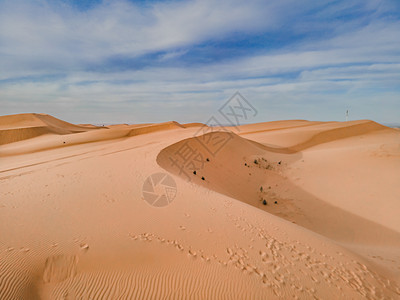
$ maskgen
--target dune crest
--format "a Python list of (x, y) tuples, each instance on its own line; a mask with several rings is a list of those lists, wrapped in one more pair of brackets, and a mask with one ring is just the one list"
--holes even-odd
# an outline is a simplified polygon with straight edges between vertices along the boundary
[(169, 121), (171, 122), (160, 123), (143, 126), (138, 127), (133, 129), (129, 132), (128, 136), (134, 136), (144, 134), (161, 131), (175, 129), (185, 128), (184, 126), (175, 121)]

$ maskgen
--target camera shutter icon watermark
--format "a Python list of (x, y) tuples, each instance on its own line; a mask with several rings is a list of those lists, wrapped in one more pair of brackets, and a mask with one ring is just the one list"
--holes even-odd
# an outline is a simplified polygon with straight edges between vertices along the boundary
[(163, 207), (168, 205), (175, 199), (177, 192), (177, 188), (175, 180), (169, 175), (165, 173), (155, 173), (146, 178), (142, 188), (142, 194), (145, 201), (151, 205), (157, 207)]
[(242, 124), (241, 122), (247, 120), (251, 117), (255, 117), (257, 114), (257, 110), (251, 104), (247, 99), (238, 92), (235, 92), (232, 96), (219, 110), (220, 114), (228, 121), (231, 126), (238, 126)]

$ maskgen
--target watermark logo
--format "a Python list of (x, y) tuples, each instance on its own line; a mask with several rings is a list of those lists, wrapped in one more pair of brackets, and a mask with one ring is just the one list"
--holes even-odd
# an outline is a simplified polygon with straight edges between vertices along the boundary
[[(212, 116), (194, 135), (194, 137), (197, 137), (196, 141), (199, 142), (202, 147), (204, 147), (206, 151), (214, 157), (233, 137), (232, 132), (228, 130), (218, 121), (216, 117)], [(222, 135), (216, 135), (210, 134), (214, 132), (224, 132), (228, 134)]]
[(146, 178), (142, 188), (142, 192), (144, 200), (151, 205), (157, 207), (163, 207), (168, 205), (175, 199), (177, 192), (177, 188), (175, 180), (169, 175), (165, 173), (155, 173)]
[(257, 115), (257, 111), (246, 98), (237, 91), (218, 111), (225, 119), (230, 125), (235, 127), (240, 126), (242, 121), (247, 121), (250, 117), (254, 117)]
[[(227, 122), (228, 126), (234, 127), (239, 133), (240, 129), (237, 127), (243, 124), (241, 123), (250, 119), (250, 117), (255, 117), (258, 112), (254, 107), (241, 93), (237, 91), (218, 109), (219, 115), (214, 115), (195, 133), (194, 137), (197, 137), (197, 141), (213, 156), (215, 156), (233, 137), (232, 131), (223, 126), (222, 124)], [(215, 132), (213, 131), (224, 132), (229, 134), (213, 135), (207, 135), (207, 133)], [(220, 120), (222, 115), (222, 121)]]
[[(172, 167), (178, 170), (178, 175), (185, 177), (187, 181), (191, 181), (192, 177), (198, 175), (198, 172), (202, 170), (207, 162), (211, 162), (209, 158), (214, 158), (234, 137), (232, 130), (241, 131), (238, 127), (244, 122), (257, 115), (257, 111), (246, 98), (237, 91), (222, 105), (217, 114), (210, 117), (207, 122), (196, 131), (194, 135), (194, 139), (190, 139), (183, 142), (177, 150), (168, 157)], [(227, 124), (227, 128), (222, 124)], [(204, 180), (204, 177), (198, 177)]]

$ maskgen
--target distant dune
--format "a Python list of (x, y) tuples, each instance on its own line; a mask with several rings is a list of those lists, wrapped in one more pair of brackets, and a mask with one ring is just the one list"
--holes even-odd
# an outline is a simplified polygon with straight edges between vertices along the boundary
[(143, 126), (138, 127), (131, 130), (128, 136), (132, 136), (149, 133), (173, 129), (183, 128), (185, 127), (177, 122), (173, 121), (172, 122), (168, 122)]
[[(184, 128), (184, 126), (174, 121), (156, 124), (136, 124), (130, 125), (126, 124), (116, 125), (111, 125), (107, 127), (90, 125), (91, 124), (79, 125), (74, 125), (44, 114), (18, 114), (20, 115), (0, 116), (0, 145), (6, 145), (0, 148), (0, 156), (5, 156), (17, 154), (36, 152), (48, 149), (101, 141), (139, 135), (154, 132), (179, 128)], [(34, 139), (36, 137), (41, 137), (41, 140)], [(22, 141), (32, 139), (26, 142)], [(15, 143), (20, 141), (22, 143)]]
[[(346, 122), (315, 122), (303, 120), (291, 120), (242, 125), (236, 128), (208, 127), (201, 123), (180, 124), (174, 121), (154, 124), (124, 124), (101, 127), (88, 124), (75, 125), (43, 114), (22, 114), (0, 117), (0, 299), (333, 299), (400, 299), (400, 202), (400, 131), (366, 120)], [(162, 207), (151, 206), (148, 194), (154, 197), (171, 197), (169, 205)]]
[(195, 127), (201, 127), (206, 125), (202, 123), (186, 123), (182, 125), (186, 128)]
[(55, 134), (64, 135), (68, 134), (88, 131), (100, 128), (92, 125), (76, 125), (60, 120), (49, 115), (28, 113), (26, 114), (0, 116), (0, 145), (28, 139), (46, 134)]

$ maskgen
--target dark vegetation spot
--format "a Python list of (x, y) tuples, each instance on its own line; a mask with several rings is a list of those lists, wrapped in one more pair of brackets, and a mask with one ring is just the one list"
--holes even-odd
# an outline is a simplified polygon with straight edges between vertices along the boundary
[(271, 189), (271, 186), (269, 186), (268, 189)]
[(246, 166), (247, 166), (247, 163), (243, 164)]
[(278, 164), (281, 165), (282, 161), (279, 161)]
[(260, 189), (261, 193), (263, 191), (263, 187), (261, 185)]
[(267, 205), (267, 201), (264, 199), (262, 203), (264, 204), (262, 205)]
[(258, 164), (258, 162), (256, 158), (254, 161), (254, 164)]
[(197, 174), (196, 171), (193, 171), (193, 174), (196, 175)]
[(209, 158), (206, 158), (206, 161), (209, 162), (210, 161)]
[(276, 201), (273, 203), (278, 204), (278, 202)]
[(63, 141), (63, 144), (65, 144), (65, 141)]
[(205, 180), (205, 178), (203, 177), (200, 179)]

